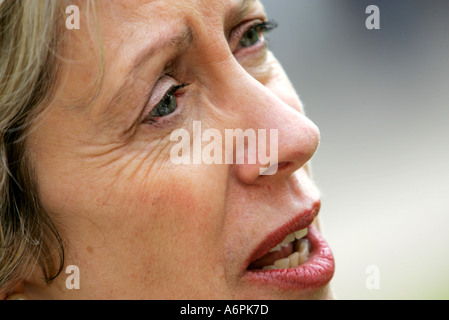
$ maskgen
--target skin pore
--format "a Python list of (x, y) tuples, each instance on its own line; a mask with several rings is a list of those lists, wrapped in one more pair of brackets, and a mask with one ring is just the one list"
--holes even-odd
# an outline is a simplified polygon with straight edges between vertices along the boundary
[[(244, 264), (255, 248), (273, 231), (319, 201), (319, 192), (313, 182), (307, 164), (319, 145), (319, 130), (304, 114), (300, 100), (280, 65), (266, 46), (264, 31), (270, 27), (263, 6), (259, 1), (227, 0), (156, 0), (100, 1), (96, 4), (105, 56), (105, 69), (98, 95), (87, 104), (99, 73), (98, 44), (94, 24), (80, 1), (81, 29), (68, 32), (64, 43), (61, 79), (52, 103), (36, 120), (27, 144), (43, 204), (57, 223), (66, 242), (67, 262), (80, 268), (80, 290), (67, 290), (64, 272), (49, 287), (41, 280), (38, 271), (21, 285), (21, 290), (33, 299), (262, 299), (331, 298), (328, 286), (304, 290), (285, 290), (275, 286), (250, 283), (244, 279)], [(259, 176), (259, 164), (205, 165), (173, 165), (170, 160), (170, 133), (181, 127), (191, 132), (193, 121), (201, 121), (203, 129), (279, 129), (279, 170), (274, 176)]]

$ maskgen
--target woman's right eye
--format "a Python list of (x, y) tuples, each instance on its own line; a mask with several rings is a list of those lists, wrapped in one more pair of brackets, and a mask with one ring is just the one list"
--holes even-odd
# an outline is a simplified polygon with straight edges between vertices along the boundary
[(175, 86), (170, 89), (165, 95), (159, 103), (154, 107), (150, 113), (146, 116), (144, 121), (149, 122), (155, 122), (159, 118), (165, 117), (172, 113), (176, 110), (178, 106), (176, 94), (177, 91), (186, 85), (181, 85), (179, 86)]

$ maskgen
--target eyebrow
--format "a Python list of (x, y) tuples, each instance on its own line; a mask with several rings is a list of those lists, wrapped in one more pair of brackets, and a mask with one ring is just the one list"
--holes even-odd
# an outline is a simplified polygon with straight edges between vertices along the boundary
[(147, 48), (143, 49), (134, 59), (134, 61), (132, 64), (131, 71), (128, 73), (132, 73), (139, 68), (145, 62), (149, 60), (160, 51), (164, 51), (170, 48), (176, 48), (175, 56), (178, 56), (189, 49), (194, 43), (194, 38), (192, 29), (190, 27), (186, 27), (186, 29), (180, 33), (170, 38), (164, 40), (156, 46), (151, 45)]
[[(132, 75), (147, 61), (148, 61), (157, 54), (170, 48), (175, 48), (174, 56), (180, 56), (184, 52), (188, 51), (188, 49), (195, 45), (195, 38), (192, 30), (188, 25), (184, 30), (173, 36), (165, 39), (155, 45), (154, 42), (149, 45), (138, 53), (131, 64), (130, 71), (128, 71), (126, 76), (127, 78), (123, 84), (115, 93), (110, 102), (106, 105), (106, 109), (108, 109), (112, 106), (118, 104), (123, 97), (124, 92), (128, 91), (132, 85)], [(242, 0), (239, 4), (230, 9), (226, 16), (225, 27), (227, 29), (243, 20), (246, 15), (253, 5), (258, 0)]]
[(233, 7), (227, 15), (227, 20), (224, 27), (228, 28), (240, 22), (241, 22), (253, 5), (257, 0), (242, 0), (240, 4)]
[[(146, 61), (152, 58), (156, 53), (169, 48), (176, 48), (175, 56), (179, 56), (190, 48), (194, 44), (195, 40), (192, 29), (186, 26), (186, 30), (170, 38), (164, 40), (155, 47), (151, 45), (147, 48), (142, 50), (135, 58), (131, 68), (131, 72), (137, 69)], [(240, 5), (235, 6), (228, 12), (225, 26), (228, 28), (233, 25), (241, 21), (251, 8), (253, 4), (256, 0), (242, 0)]]

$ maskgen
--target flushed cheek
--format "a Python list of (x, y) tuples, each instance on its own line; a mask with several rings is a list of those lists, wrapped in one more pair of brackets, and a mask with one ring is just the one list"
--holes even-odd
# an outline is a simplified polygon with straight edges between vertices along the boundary
[[(162, 193), (155, 190), (153, 194), (142, 193), (137, 190), (127, 198), (135, 199), (136, 204), (126, 215), (126, 220), (134, 219), (136, 223), (128, 227), (135, 236), (129, 243), (130, 247), (142, 247), (141, 256), (142, 261), (148, 261), (148, 274), (153, 280), (152, 284), (156, 283), (162, 287), (180, 287), (195, 291), (202, 292), (200, 288), (220, 287), (217, 276), (223, 273), (219, 269), (221, 262), (220, 245), (221, 241), (220, 230), (222, 222), (223, 203), (218, 194), (205, 193), (205, 190), (214, 190), (214, 186), (210, 185), (205, 181), (175, 175), (166, 174), (165, 179), (172, 182)], [(199, 189), (197, 184), (207, 187)]]
[[(102, 247), (103, 253), (101, 261), (97, 261), (97, 269), (104, 268), (106, 264), (112, 267), (117, 265), (123, 275), (145, 275), (149, 286), (171, 288), (171, 292), (182, 284), (182, 288), (204, 292), (198, 287), (209, 288), (221, 286), (216, 279), (224, 279), (219, 266), (222, 266), (220, 244), (224, 242), (221, 236), (224, 207), (224, 182), (217, 183), (217, 174), (211, 174), (200, 166), (196, 166), (196, 171), (191, 166), (187, 168), (175, 167), (137, 173), (130, 178), (117, 181), (110, 192), (104, 193), (105, 197), (99, 201), (101, 207), (92, 206), (83, 214), (97, 227), (103, 238), (98, 235), (92, 239), (98, 242), (88, 244), (94, 247)], [(88, 198), (81, 197), (78, 201), (91, 205)], [(80, 224), (78, 232), (82, 233), (84, 226)], [(154, 288), (148, 288), (149, 292), (155, 292)], [(87, 244), (86, 239), (82, 239), (85, 246)]]
[[(192, 166), (175, 166), (170, 163), (169, 148), (160, 143), (158, 150), (150, 143), (141, 143), (115, 149), (104, 146), (100, 152), (92, 146), (85, 148), (65, 138), (63, 152), (59, 145), (45, 144), (46, 149), (34, 154), (41, 197), (45, 207), (65, 226), (63, 234), (71, 245), (68, 254), (70, 258), (76, 255), (78, 261), (82, 261), (80, 268), (90, 274), (90, 281), (93, 285), (102, 278), (93, 275), (104, 274), (105, 270), (113, 270), (136, 281), (135, 287), (142, 287), (142, 278), (147, 279), (147, 287), (155, 285), (166, 288), (184, 283), (185, 287), (192, 288), (205, 282), (215, 281), (216, 277), (204, 276), (220, 265), (220, 250), (216, 250), (223, 241), (220, 230), (223, 217), (226, 182), (214, 167)], [(207, 264), (214, 267), (204, 269)], [(184, 276), (189, 269), (189, 277)]]

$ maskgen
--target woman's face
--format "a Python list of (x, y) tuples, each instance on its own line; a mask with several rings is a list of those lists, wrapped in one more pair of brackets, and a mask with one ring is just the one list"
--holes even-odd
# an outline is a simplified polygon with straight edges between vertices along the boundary
[[(52, 103), (39, 118), (30, 134), (28, 145), (43, 205), (58, 224), (66, 241), (67, 265), (76, 265), (80, 271), (80, 289), (66, 289), (66, 274), (62, 273), (50, 287), (31, 281), (24, 285), (29, 294), (45, 298), (164, 299), (250, 299), (329, 298), (328, 285), (334, 270), (332, 255), (317, 231), (309, 227), (318, 212), (320, 204), (319, 193), (312, 180), (307, 165), (319, 145), (319, 130), (304, 115), (300, 101), (278, 62), (267, 49), (263, 34), (267, 17), (260, 1), (198, 0), (130, 0), (124, 1), (97, 1), (97, 11), (105, 57), (104, 77), (101, 83), (96, 83), (100, 67), (96, 24), (81, 6), (81, 29), (67, 30), (63, 52), (62, 74)], [(277, 157), (277, 173), (261, 176), (262, 163), (194, 164), (175, 164), (170, 153), (176, 143), (169, 138), (176, 129), (186, 129), (194, 140), (194, 120), (200, 122), (202, 130), (217, 129), (225, 138), (225, 129), (278, 130)], [(308, 227), (311, 247), (308, 261), (296, 268), (268, 270), (261, 269), (295, 252), (294, 242), (273, 253), (265, 255), (290, 233)], [(95, 84), (101, 85), (101, 90), (95, 95)]]

